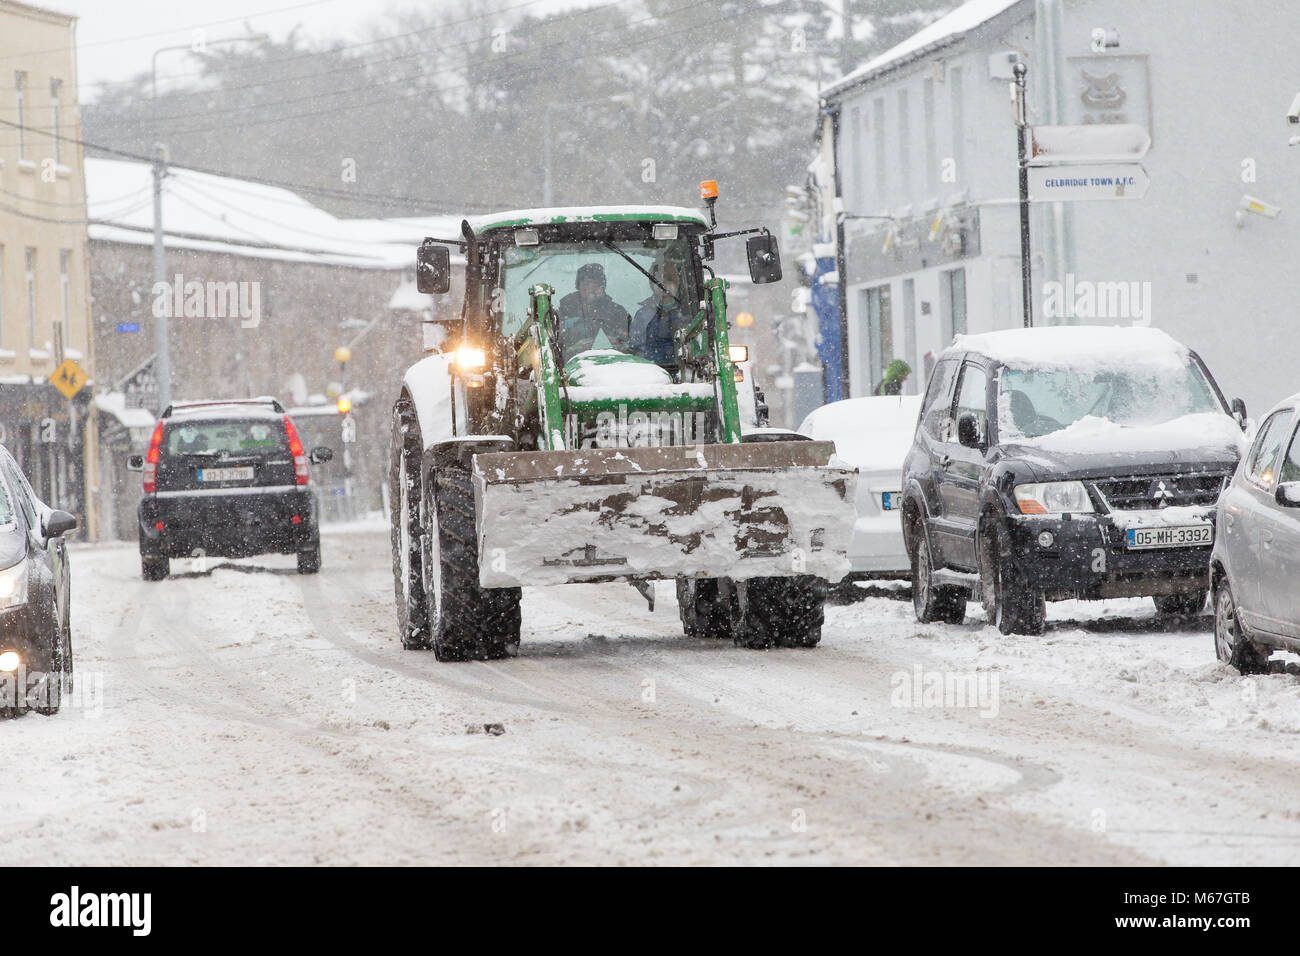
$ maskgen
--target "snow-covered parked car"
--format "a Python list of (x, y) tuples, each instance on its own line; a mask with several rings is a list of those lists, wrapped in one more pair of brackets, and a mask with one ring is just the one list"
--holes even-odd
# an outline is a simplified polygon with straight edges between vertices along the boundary
[(1300, 436), (1296, 435), (1300, 418), (1300, 393), (1278, 404), (1266, 416), (1247, 455), (1243, 459), (1220, 501), (1216, 522), (1217, 532), (1211, 563), (1216, 655), (1245, 674), (1266, 671), (1268, 658), (1276, 648), (1300, 653), (1300, 589), (1296, 585), (1300, 564)]
[(991, 621), (1005, 633), (1041, 633), (1047, 600), (1152, 596), (1161, 614), (1192, 614), (1202, 610), (1208, 591), (1216, 505), (1244, 450), (1245, 403), (1227, 403), (1201, 358), (1158, 329), (1072, 326), (1010, 330), (960, 337), (941, 356), (931, 377), (914, 442), (904, 469), (903, 529), (912, 560), (914, 604), (918, 621), (962, 621), (967, 599), (980, 599)]
[(847, 399), (825, 405), (809, 413), (797, 431), (812, 439), (834, 441), (837, 455), (859, 471), (855, 521), (848, 552), (854, 579), (905, 577), (910, 573), (910, 560), (904, 541), (901, 520), (901, 493), (903, 486), (903, 463), (912, 444), (922, 400), (921, 396), (876, 396)]

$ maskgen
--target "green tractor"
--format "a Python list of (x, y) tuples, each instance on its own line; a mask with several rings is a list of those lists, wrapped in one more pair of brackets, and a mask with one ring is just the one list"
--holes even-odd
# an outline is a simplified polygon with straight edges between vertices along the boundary
[(833, 445), (765, 426), (765, 408), (744, 348), (729, 346), (726, 304), (728, 282), (710, 269), (716, 241), (745, 235), (752, 282), (774, 282), (782, 277), (777, 243), (765, 229), (717, 232), (712, 184), (701, 185), (709, 215), (688, 208), (647, 206), (528, 210), (464, 221), (460, 239), (424, 239), (417, 256), (417, 286), (422, 293), (449, 293), (452, 250), (463, 256), (465, 289), (460, 319), (447, 324), (441, 350), (410, 367), (393, 410), (390, 473), (393, 562), (401, 639), (406, 649), (433, 649), (439, 661), (503, 658), (518, 652), (522, 587), (582, 582), (630, 582), (654, 605), (653, 580), (674, 579), (685, 633), (696, 638), (729, 638), (743, 647), (814, 646), (820, 638), (826, 589), (849, 571), (846, 553), (854, 512), (856, 473), (835, 460)]

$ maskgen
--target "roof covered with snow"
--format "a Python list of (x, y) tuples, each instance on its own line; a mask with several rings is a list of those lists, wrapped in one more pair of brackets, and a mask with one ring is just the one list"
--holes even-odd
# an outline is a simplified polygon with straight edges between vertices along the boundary
[(1010, 329), (972, 335), (957, 335), (952, 349), (974, 351), (1008, 365), (1077, 365), (1101, 362), (1146, 362), (1172, 359), (1182, 363), (1188, 350), (1161, 329), (1147, 327), (1096, 326), (1080, 325)]
[(708, 221), (700, 210), (686, 207), (647, 205), (607, 205), (597, 206), (555, 207), (513, 210), (479, 216), (468, 220), (476, 233), (493, 229), (540, 224), (572, 222), (629, 221), (676, 221), (708, 226)]
[(849, 89), (867, 82), (880, 74), (926, 55), (933, 51), (960, 41), (965, 35), (1018, 5), (1029, 6), (1029, 0), (969, 0), (952, 11), (830, 85), (821, 93), (826, 99), (834, 99)]
[(799, 427), (798, 432), (815, 440), (830, 440), (835, 442), (837, 455), (864, 473), (900, 470), (913, 440), (923, 397), (919, 396), (872, 396), (847, 399), (827, 404), (811, 412)]
[[(391, 270), (414, 269), (415, 248), (425, 235), (439, 234), (449, 228), (458, 235), (460, 218), (350, 220), (338, 218), (288, 189), (171, 167), (164, 182), (163, 223), (167, 246), (251, 257)], [(147, 246), (153, 242), (152, 169), (149, 163), (89, 158), (85, 162), (90, 239)]]

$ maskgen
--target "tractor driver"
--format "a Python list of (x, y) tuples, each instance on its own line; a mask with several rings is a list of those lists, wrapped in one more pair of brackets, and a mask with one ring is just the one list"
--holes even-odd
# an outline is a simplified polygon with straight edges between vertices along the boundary
[(603, 266), (591, 261), (579, 268), (576, 278), (576, 291), (567, 295), (561, 300), (558, 311), (561, 346), (566, 356), (572, 356), (591, 349), (602, 348), (627, 351), (631, 318), (627, 311), (606, 294), (606, 279)]

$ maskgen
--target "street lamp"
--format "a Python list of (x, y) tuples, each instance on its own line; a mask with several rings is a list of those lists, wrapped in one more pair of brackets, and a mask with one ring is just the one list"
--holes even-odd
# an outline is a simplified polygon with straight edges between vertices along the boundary
[(574, 109), (587, 106), (633, 101), (634, 97), (632, 93), (622, 93), (603, 98), (569, 103), (545, 103), (544, 108), (544, 123), (543, 128), (544, 152), (543, 207), (550, 207), (553, 203), (551, 134), (551, 110), (556, 109)]

